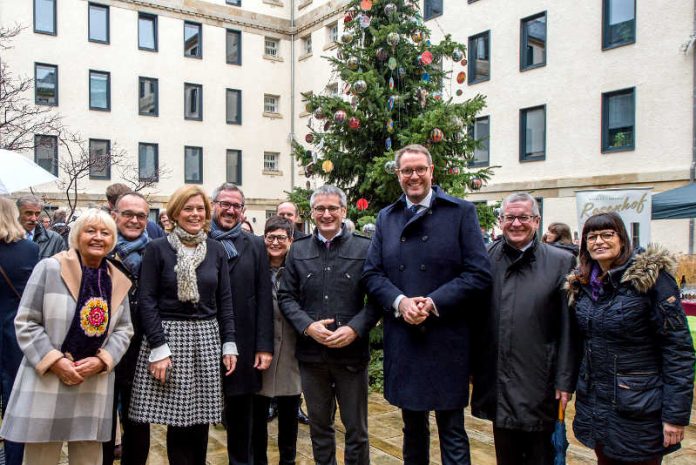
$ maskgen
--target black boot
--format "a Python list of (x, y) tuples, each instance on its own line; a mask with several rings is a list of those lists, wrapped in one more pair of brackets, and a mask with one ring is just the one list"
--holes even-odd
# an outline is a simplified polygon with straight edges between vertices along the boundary
[(306, 413), (302, 410), (301, 403), (299, 407), (298, 406), (297, 418), (300, 424), (309, 425), (310, 421), (310, 420)]

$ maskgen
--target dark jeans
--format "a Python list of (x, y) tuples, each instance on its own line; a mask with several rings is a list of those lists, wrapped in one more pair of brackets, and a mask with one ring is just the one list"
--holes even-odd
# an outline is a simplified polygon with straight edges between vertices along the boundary
[(227, 431), (227, 446), (229, 462), (230, 465), (254, 465), (252, 441), (253, 415), (253, 401), (255, 396), (251, 394), (225, 396), (224, 414)]
[(209, 424), (198, 424), (186, 427), (180, 427), (168, 426), (167, 433), (167, 454), (170, 465), (206, 465), (206, 457), (207, 449)]
[(603, 454), (601, 446), (596, 446), (595, 451), (598, 460), (597, 464), (600, 465), (660, 465), (662, 462), (662, 457), (658, 457), (654, 459), (647, 460), (638, 462), (629, 462), (621, 460), (611, 458), (607, 457)]
[(315, 465), (336, 465), (336, 451), (334, 423), (336, 400), (338, 404), (342, 421), (345, 428), (345, 446), (344, 461), (345, 465), (369, 465), (369, 449), (367, 419), (367, 398), (368, 384), (367, 363), (351, 365), (328, 363), (310, 363), (300, 362), (301, 377), (303, 390), (310, 420), (310, 431)]
[(497, 461), (498, 465), (553, 465), (555, 453), (554, 447), (551, 441), (552, 430), (546, 431), (532, 432), (494, 427), (493, 429)]
[[(442, 465), (471, 465), (470, 456), (469, 440), (464, 427), (464, 414), (463, 409), (435, 411), (440, 443), (441, 461)], [(429, 411), (414, 411), (402, 409), (402, 416), (404, 423), (404, 431), (403, 449), (404, 465), (425, 465), (429, 463), (430, 450)]]
[[(17, 312), (8, 312), (7, 314), (3, 314), (0, 323), (0, 375), (1, 389), (2, 417), (4, 418), (6, 409), (17, 373), (22, 360), (23, 354), (17, 343), (14, 328), (14, 317)], [(20, 443), (4, 440), (5, 465), (21, 465), (24, 453), (24, 445)]]
[[(296, 446), (298, 431), (298, 424), (297, 413), (300, 402), (300, 395), (294, 396), (280, 396), (276, 397), (278, 413), (278, 437), (279, 465), (295, 465), (296, 455)], [(254, 465), (268, 465), (267, 452), (268, 437), (267, 428), (267, 419), (271, 398), (256, 395), (253, 402), (253, 427), (252, 440), (254, 451)]]
[(147, 461), (150, 444), (150, 427), (149, 423), (141, 423), (133, 422), (129, 417), (129, 411), (132, 389), (132, 385), (116, 382), (114, 386), (114, 404), (111, 439), (107, 442), (103, 443), (103, 465), (112, 465), (114, 461), (114, 453), (116, 430), (117, 425), (116, 422), (117, 409), (120, 399), (121, 409), (121, 424), (123, 428), (123, 432), (121, 440), (121, 448), (122, 450), (121, 465), (145, 465)]

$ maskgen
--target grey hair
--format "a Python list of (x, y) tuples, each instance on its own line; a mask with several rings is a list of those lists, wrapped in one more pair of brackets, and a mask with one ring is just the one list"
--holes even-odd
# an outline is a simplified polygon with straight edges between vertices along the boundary
[(398, 150), (395, 154), (394, 161), (397, 169), (400, 165), (400, 160), (403, 154), (407, 152), (414, 152), (424, 154), (427, 158), (429, 165), (432, 165), (432, 157), (430, 153), (427, 148), (422, 145), (418, 144), (410, 144)]
[(345, 192), (339, 188), (335, 186), (329, 185), (323, 185), (316, 189), (312, 194), (310, 198), (310, 206), (314, 206), (315, 201), (318, 196), (324, 196), (335, 195), (339, 197), (340, 206), (345, 208), (347, 205), (347, 198)]
[(108, 252), (111, 252), (115, 247), (117, 239), (117, 228), (115, 222), (109, 213), (101, 209), (91, 208), (77, 218), (71, 228), (68, 239), (69, 245), (71, 249), (78, 250), (78, 238), (84, 228), (90, 225), (97, 224), (103, 224), (111, 232), (113, 239), (111, 246)]
[(211, 196), (211, 201), (216, 201), (218, 196), (219, 196), (220, 192), (225, 191), (232, 191), (237, 192), (241, 195), (243, 204), (245, 202), (245, 197), (243, 192), (237, 185), (233, 183), (225, 182), (213, 190)]
[(501, 212), (504, 212), (507, 205), (511, 203), (520, 202), (530, 202), (532, 205), (532, 214), (536, 216), (540, 216), (540, 213), (538, 203), (535, 198), (526, 192), (518, 192), (508, 195), (503, 201), (501, 207)]
[(33, 195), (26, 195), (19, 197), (16, 201), (16, 205), (19, 210), (25, 205), (39, 205), (40, 208), (43, 208), (43, 203), (41, 199)]

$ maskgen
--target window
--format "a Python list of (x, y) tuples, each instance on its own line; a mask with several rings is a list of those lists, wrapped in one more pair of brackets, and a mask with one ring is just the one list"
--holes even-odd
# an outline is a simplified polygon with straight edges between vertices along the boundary
[(521, 20), (520, 70), (524, 70), (544, 66), (546, 63), (546, 12), (545, 12)]
[(56, 136), (40, 135), (35, 135), (34, 161), (40, 166), (53, 175), (58, 176), (58, 144)]
[(139, 143), (139, 180), (144, 181), (158, 181), (158, 144), (148, 143)]
[(472, 84), (489, 80), (490, 78), (490, 31), (485, 32), (468, 38), (469, 52), (468, 71), (469, 77), (468, 83)]
[(241, 65), (242, 52), (241, 45), (241, 31), (228, 29), (226, 32), (226, 62), (229, 64)]
[(226, 181), (238, 185), (242, 185), (242, 154), (241, 150), (231, 150), (227, 150), (226, 159)]
[(56, 0), (34, 0), (33, 7), (34, 5), (34, 32), (52, 35), (56, 35), (57, 26), (56, 25)]
[(139, 77), (139, 114), (146, 116), (158, 116), (158, 79), (143, 77)]
[(435, 17), (443, 15), (443, 0), (424, 0), (424, 19), (428, 20)]
[(110, 169), (111, 167), (110, 140), (93, 139), (89, 139), (89, 160), (90, 158), (89, 175), (90, 179), (110, 179), (111, 175)]
[(241, 0), (226, 0), (226, 4), (236, 6), (241, 6)]
[(307, 55), (312, 53), (312, 38), (311, 34), (308, 35), (302, 38), (302, 48), (303, 54)]
[(279, 113), (279, 96), (264, 94), (264, 113)]
[(338, 23), (334, 23), (327, 26), (327, 41), (329, 44), (332, 43), (337, 43), (338, 41)]
[(545, 131), (546, 127), (545, 114), (545, 106), (539, 106), (520, 110), (520, 161), (544, 160), (545, 156)]
[(602, 152), (633, 150), (635, 147), (635, 89), (631, 88), (608, 93), (602, 94)]
[(157, 51), (157, 16), (143, 13), (139, 13), (138, 20), (138, 39), (139, 49), (153, 51)]
[(242, 99), (241, 90), (231, 89), (226, 89), (226, 120), (228, 124), (242, 124)]
[(636, 37), (635, 14), (636, 4), (635, 0), (603, 0), (603, 39), (602, 44), (604, 49), (612, 48), (636, 42), (635, 41)]
[(202, 24), (185, 21), (184, 24), (184, 56), (198, 58), (202, 58)]
[(58, 106), (58, 67), (54, 65), (35, 63), (35, 103), (38, 105), (43, 105)]
[(92, 110), (110, 111), (110, 72), (94, 71), (90, 70), (89, 75), (89, 108)]
[(184, 83), (184, 117), (188, 120), (195, 120), (202, 121), (202, 85), (194, 84)]
[(469, 162), (469, 166), (488, 166), (490, 158), (489, 149), (490, 122), (488, 116), (485, 117), (477, 118), (474, 123), (469, 129), (469, 134), (478, 144), (474, 151), (473, 159)]
[(92, 42), (103, 43), (108, 44), (110, 40), (109, 17), (109, 6), (91, 3), (88, 6), (88, 40)]
[(279, 157), (279, 153), (275, 152), (264, 152), (264, 171), (278, 171), (278, 167), (279, 165), (278, 161)]
[(277, 39), (266, 37), (264, 40), (264, 53), (266, 56), (275, 57), (279, 57), (279, 40)]
[(202, 147), (194, 147), (186, 146), (185, 149), (184, 159), (185, 183), (197, 183), (199, 184), (203, 182), (203, 170)]

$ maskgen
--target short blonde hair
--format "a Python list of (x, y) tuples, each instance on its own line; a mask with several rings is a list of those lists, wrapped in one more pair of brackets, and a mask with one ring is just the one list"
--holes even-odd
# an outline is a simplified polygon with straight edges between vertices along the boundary
[(17, 208), (13, 202), (9, 199), (0, 197), (0, 240), (6, 243), (17, 242), (25, 237), (25, 230), (18, 221), (19, 213)]
[(203, 189), (196, 185), (187, 185), (181, 187), (174, 192), (170, 198), (168, 203), (166, 212), (172, 224), (175, 224), (178, 217), (184, 206), (191, 198), (200, 195), (204, 201), (205, 211), (205, 222), (202, 229), (206, 232), (210, 231), (212, 213), (212, 209), (209, 198)]
[(70, 248), (73, 249), (78, 250), (78, 237), (87, 226), (97, 224), (103, 224), (112, 233), (113, 241), (108, 252), (111, 252), (115, 247), (117, 239), (117, 228), (115, 222), (109, 213), (101, 209), (91, 208), (77, 218), (71, 227), (68, 240)]

